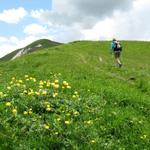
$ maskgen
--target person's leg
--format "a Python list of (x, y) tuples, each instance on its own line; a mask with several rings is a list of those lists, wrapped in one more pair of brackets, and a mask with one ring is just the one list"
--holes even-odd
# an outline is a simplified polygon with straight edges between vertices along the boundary
[(115, 62), (115, 63), (118, 67), (118, 57), (116, 52), (114, 52)]
[(121, 64), (120, 58), (117, 58), (118, 65), (119, 64)]
[(120, 52), (115, 52), (115, 59), (117, 66), (121, 67), (122, 65), (122, 64), (120, 60)]
[(119, 58), (117, 60), (119, 67), (123, 66), (122, 65), (122, 64)]
[(120, 68), (122, 65), (121, 61), (120, 60), (120, 50), (118, 53), (118, 60), (117, 60)]

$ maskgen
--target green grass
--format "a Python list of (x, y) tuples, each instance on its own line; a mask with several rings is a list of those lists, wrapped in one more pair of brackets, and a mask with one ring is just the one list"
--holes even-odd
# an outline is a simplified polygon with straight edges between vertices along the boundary
[[(1, 97), (0, 106), (0, 148), (3, 149), (46, 149), (83, 149), (130, 150), (140, 150), (142, 149), (149, 150), (150, 142), (150, 125), (149, 121), (150, 117), (150, 63), (149, 59), (150, 51), (150, 47), (149, 42), (139, 42), (135, 41), (131, 42), (126, 41), (122, 41), (123, 49), (122, 56), (123, 68), (117, 68), (114, 63), (114, 59), (109, 52), (110, 42), (88, 41), (77, 41), (70, 43), (43, 50), (36, 53), (29, 54), (25, 56), (9, 62), (1, 62), (0, 65), (0, 91), (7, 95)], [(31, 87), (36, 92), (39, 88), (38, 83), (40, 80), (54, 82), (57, 78), (59, 81), (60, 88), (56, 90), (52, 87), (48, 88), (44, 86), (43, 90), (48, 91), (47, 95), (38, 96), (35, 94), (28, 95)], [(19, 86), (11, 86), (19, 82), (14, 80), (12, 85), (9, 84), (13, 77), (23, 80), (25, 87), (22, 84)], [(70, 84), (72, 89), (61, 89), (64, 80)], [(37, 82), (33, 83), (31, 78), (27, 82), (25, 76), (27, 74), (32, 77), (36, 78)], [(48, 102), (51, 106), (51, 111), (47, 113), (45, 103)], [(32, 107), (32, 114), (24, 115), (24, 111), (28, 111)], [(75, 91), (79, 92), (79, 96), (72, 97)], [(5, 104), (10, 101), (12, 105), (8, 108)], [(13, 108), (17, 109), (17, 114), (12, 113)], [(52, 97), (54, 92), (58, 92), (58, 96)], [(45, 129), (45, 125), (49, 125), (49, 129)], [(8, 91), (7, 86), (13, 87)], [(64, 122), (69, 120), (69, 125)], [(22, 94), (25, 89), (27, 93)], [(101, 56), (103, 61), (99, 61)], [(78, 115), (73, 114), (78, 111)], [(61, 117), (60, 121), (56, 120)]]

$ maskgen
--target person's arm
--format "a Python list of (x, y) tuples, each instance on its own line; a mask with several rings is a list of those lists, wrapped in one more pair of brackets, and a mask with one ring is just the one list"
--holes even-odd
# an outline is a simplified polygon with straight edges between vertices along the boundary
[(113, 53), (114, 49), (114, 43), (112, 42), (111, 44), (110, 53)]

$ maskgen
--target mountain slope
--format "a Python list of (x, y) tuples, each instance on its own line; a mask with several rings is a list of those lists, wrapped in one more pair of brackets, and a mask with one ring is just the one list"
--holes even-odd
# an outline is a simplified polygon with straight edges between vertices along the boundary
[(60, 43), (48, 40), (49, 39), (41, 39), (39, 40), (38, 40), (32, 43), (25, 47), (14, 51), (9, 54), (8, 54), (0, 59), (0, 60), (5, 61), (12, 60), (10, 59), (15, 59), (15, 58), (28, 53), (32, 53), (32, 52), (40, 50), (45, 48), (49, 48), (51, 47), (60, 45)]
[(0, 134), (0, 146), (4, 149), (34, 149), (89, 149), (118, 149), (122, 150), (127, 149), (149, 149), (150, 141), (150, 122), (149, 124), (150, 114), (150, 63), (149, 59), (150, 53), (150, 47), (149, 42), (134, 42), (122, 41), (123, 49), (122, 56), (123, 68), (117, 68), (114, 64), (114, 59), (109, 52), (110, 42), (82, 41), (79, 41), (50, 48), (18, 58), (10, 62), (0, 62), (0, 89), (1, 93), (0, 118), (1, 123), (0, 126), (2, 134)]

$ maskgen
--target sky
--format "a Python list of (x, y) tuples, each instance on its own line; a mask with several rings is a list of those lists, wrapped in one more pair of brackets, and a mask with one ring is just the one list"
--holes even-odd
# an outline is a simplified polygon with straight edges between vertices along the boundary
[(150, 40), (150, 22), (149, 18), (150, 10), (150, 0), (86, 0), (0, 0), (1, 3), (0, 8), (0, 58), (16, 49), (23, 47), (38, 39), (45, 38), (59, 42), (68, 42), (76, 40), (111, 40), (112, 38), (116, 38), (120, 40)]

